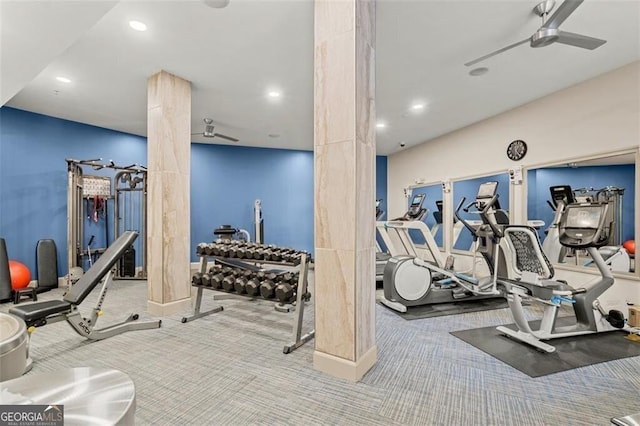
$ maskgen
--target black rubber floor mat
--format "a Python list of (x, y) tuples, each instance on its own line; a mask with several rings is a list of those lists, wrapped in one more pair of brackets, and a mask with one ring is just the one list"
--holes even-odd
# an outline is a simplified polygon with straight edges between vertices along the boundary
[[(451, 332), (451, 334), (531, 377), (539, 377), (608, 361), (636, 356), (640, 356), (640, 343), (634, 342), (624, 338), (628, 334), (623, 331), (616, 331), (555, 339), (546, 342), (556, 347), (556, 351), (552, 353), (545, 353), (529, 345), (501, 334), (493, 327), (489, 327)], [(569, 324), (576, 321), (573, 317), (557, 319), (559, 325)], [(511, 324), (506, 326), (515, 329), (515, 325)], [(532, 326), (537, 325), (532, 321)]]
[(489, 299), (471, 300), (449, 303), (441, 303), (412, 307), (408, 307), (406, 313), (401, 313), (391, 309), (388, 310), (407, 320), (414, 320), (441, 316), (454, 315), (466, 313), (508, 308), (508, 304), (504, 298), (487, 298)]

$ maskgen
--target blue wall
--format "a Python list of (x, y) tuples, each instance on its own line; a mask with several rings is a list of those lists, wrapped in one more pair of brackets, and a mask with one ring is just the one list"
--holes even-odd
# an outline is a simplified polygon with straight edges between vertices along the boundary
[[(65, 158), (86, 159), (101, 158), (123, 165), (134, 163), (146, 165), (146, 138), (9, 108), (3, 106), (0, 110), (0, 234), (6, 241), (10, 258), (25, 263), (35, 276), (35, 246), (39, 239), (54, 239), (57, 245), (59, 275), (67, 274), (67, 175)], [(193, 246), (199, 242), (213, 240), (213, 229), (224, 223), (247, 229), (253, 238), (253, 203), (258, 197), (262, 200), (266, 242), (313, 251), (313, 152), (197, 144), (192, 145), (191, 214), (191, 241)], [(387, 157), (377, 157), (376, 197), (384, 199), (382, 206), (386, 211), (387, 171)], [(85, 221), (85, 247), (91, 235), (96, 235), (95, 247), (105, 246), (104, 221), (101, 217), (98, 223)], [(114, 176), (113, 170), (95, 171), (88, 169), (84, 174)], [(109, 231), (112, 236), (113, 209), (110, 203), (109, 216)]]
[[(146, 163), (146, 142), (144, 138), (73, 122), (4, 107), (0, 111), (0, 234), (6, 241), (9, 258), (25, 263), (31, 270), (32, 278), (36, 278), (35, 249), (38, 239), (53, 239), (57, 247), (59, 276), (67, 273), (67, 171), (65, 158), (86, 159), (102, 158), (106, 161), (112, 160), (117, 164)], [(85, 248), (91, 234), (95, 234), (97, 239), (93, 247), (104, 246), (103, 228), (104, 222), (101, 218), (99, 223), (89, 226), (85, 231)], [(89, 170), (84, 174), (99, 175), (104, 172)]]
[[(608, 166), (593, 166), (573, 168), (543, 168), (529, 171), (527, 177), (528, 189), (528, 219), (537, 219), (545, 221), (545, 229), (553, 222), (554, 213), (546, 201), (550, 199), (549, 187), (560, 185), (570, 185), (573, 190), (586, 187), (601, 188), (608, 186), (614, 186), (626, 189), (623, 196), (623, 220), (622, 227), (623, 241), (634, 239), (634, 225), (635, 169), (635, 165), (612, 165)], [(543, 230), (539, 230), (540, 238), (544, 239)]]
[[(265, 243), (313, 251), (313, 153), (308, 151), (298, 151), (218, 145), (192, 144), (191, 242), (195, 244), (214, 240), (213, 230), (223, 224), (245, 229), (255, 238), (253, 223), (255, 199), (262, 200)], [(196, 260), (194, 252), (192, 260)]]

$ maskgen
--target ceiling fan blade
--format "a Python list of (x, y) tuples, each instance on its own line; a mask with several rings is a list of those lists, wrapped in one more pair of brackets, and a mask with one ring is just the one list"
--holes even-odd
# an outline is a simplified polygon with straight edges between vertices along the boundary
[(597, 48), (607, 42), (604, 40), (570, 32), (560, 31), (558, 35), (557, 43), (560, 43), (592, 50)]
[(545, 23), (541, 28), (557, 29), (575, 10), (584, 0), (565, 0)]
[(240, 140), (232, 137), (217, 133), (216, 133), (212, 136), (214, 137), (218, 137), (229, 140), (230, 141), (237, 142)]
[(473, 60), (464, 64), (466, 66), (471, 66), (475, 64), (485, 60), (493, 56), (518, 46), (529, 41), (531, 39), (529, 38), (523, 40), (493, 52), (476, 59)]

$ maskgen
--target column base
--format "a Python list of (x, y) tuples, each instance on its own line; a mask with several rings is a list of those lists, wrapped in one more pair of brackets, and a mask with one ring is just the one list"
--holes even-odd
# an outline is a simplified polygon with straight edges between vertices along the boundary
[(148, 300), (147, 310), (150, 315), (163, 317), (191, 310), (192, 308), (192, 299), (190, 298), (183, 299), (163, 304), (156, 302)]
[(314, 351), (314, 368), (330, 375), (355, 382), (359, 381), (371, 368), (377, 360), (377, 347), (373, 346), (357, 361), (353, 361), (331, 355), (323, 352)]

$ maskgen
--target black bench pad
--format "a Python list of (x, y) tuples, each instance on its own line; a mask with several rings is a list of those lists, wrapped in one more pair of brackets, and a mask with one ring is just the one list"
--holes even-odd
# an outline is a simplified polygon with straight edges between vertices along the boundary
[(49, 300), (51, 301), (46, 301), (28, 304), (22, 306), (14, 307), (9, 310), (9, 313), (13, 314), (21, 318), (28, 324), (38, 320), (47, 318), (50, 315), (70, 312), (72, 304), (63, 300)]

